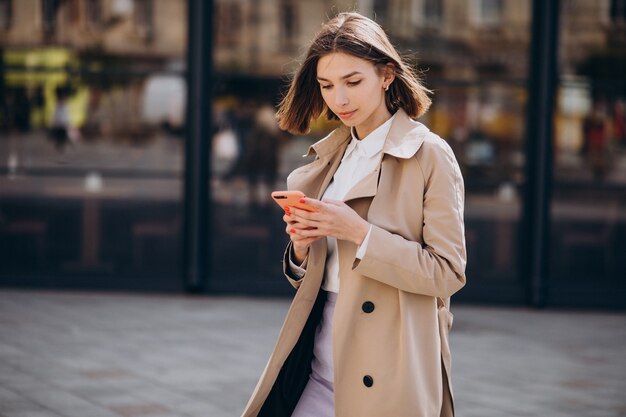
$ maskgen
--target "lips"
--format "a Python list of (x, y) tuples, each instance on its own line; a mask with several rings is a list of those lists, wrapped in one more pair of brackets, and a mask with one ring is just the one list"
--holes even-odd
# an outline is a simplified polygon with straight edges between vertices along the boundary
[(354, 111), (346, 112), (340, 112), (336, 114), (341, 118), (344, 119), (350, 118), (356, 111), (355, 109)]

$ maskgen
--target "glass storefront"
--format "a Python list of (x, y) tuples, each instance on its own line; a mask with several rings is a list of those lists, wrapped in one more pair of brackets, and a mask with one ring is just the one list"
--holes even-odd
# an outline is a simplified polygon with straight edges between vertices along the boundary
[(242, 292), (265, 294), (286, 294), (292, 291), (282, 278), (282, 255), (288, 239), (282, 219), (283, 212), (270, 198), (271, 191), (286, 189), (286, 177), (291, 171), (307, 162), (302, 156), (311, 144), (332, 130), (333, 125), (320, 119), (309, 135), (295, 136), (279, 130), (274, 117), (275, 108), (286, 86), (287, 75), (294, 69), (294, 61), (330, 10), (321, 4), (300, 1), (234, 2), (217, 1), (215, 5), (215, 64), (216, 78), (214, 112), (214, 128), (216, 132), (212, 143), (211, 202), (213, 213), (211, 228), (212, 251), (209, 255), (212, 261), (209, 288), (215, 291)]
[(180, 269), (182, 235), (181, 230), (185, 89), (184, 65), (186, 46), (186, 4), (185, 0), (153, 1), (42, 1), (4, 1), (0, 8), (0, 89), (2, 98), (0, 112), (0, 279), (3, 285), (48, 287), (182, 289)]
[(626, 251), (626, 42), (625, 20), (626, 2), (612, 0), (604, 2), (563, 2), (560, 15), (559, 80), (555, 112), (554, 163), (553, 197), (551, 207), (551, 257), (549, 287), (549, 304), (574, 303), (578, 305), (621, 305), (626, 297), (626, 260), (623, 255)]
[[(384, 1), (380, 2), (361, 2), (362, 11), (372, 16), (387, 30), (394, 44), (418, 66), (428, 87), (434, 91), (432, 108), (421, 121), (451, 144), (466, 178), (467, 197), (466, 218), (469, 259), (468, 274), (473, 280), (467, 292), (505, 302), (522, 302), (523, 286), (517, 269), (518, 227), (521, 217), (520, 187), (523, 182), (524, 154), (525, 84), (527, 73), (530, 4), (519, 5), (508, 2), (443, 2), (417, 1), (412, 2)], [(216, 71), (232, 74), (218, 83), (216, 107), (216, 126), (218, 131), (213, 144), (213, 201), (218, 212), (215, 217), (214, 241), (221, 243), (214, 248), (214, 287), (253, 288), (255, 292), (273, 292), (285, 287), (275, 279), (281, 274), (281, 255), (287, 240), (279, 209), (269, 200), (269, 191), (284, 188), (287, 174), (307, 161), (301, 157), (309, 145), (328, 133), (335, 126), (321, 119), (309, 135), (295, 138), (278, 131), (271, 118), (271, 106), (277, 103), (298, 55), (289, 44), (276, 44), (271, 36), (254, 36), (280, 30), (286, 18), (278, 8), (288, 2), (292, 10), (288, 16), (297, 20), (290, 25), (297, 29), (298, 51), (303, 52), (322, 21), (338, 10), (319, 6), (313, 9), (307, 2), (291, 1), (251, 5), (244, 2), (217, 2)]]
[[(184, 198), (185, 144), (194, 134), (186, 128), (188, 6), (202, 0), (34, 0), (26, 2), (0, 1), (0, 285), (11, 285), (185, 290), (185, 256), (184, 207), (195, 203)], [(213, 117), (210, 147), (209, 211), (210, 249), (199, 255), (208, 266), (206, 291), (285, 295), (293, 290), (282, 277), (282, 254), (287, 241), (281, 210), (269, 199), (271, 190), (284, 189), (288, 173), (307, 162), (305, 150), (337, 126), (320, 118), (308, 135), (294, 136), (278, 130), (272, 115), (298, 62), (322, 22), (340, 11), (357, 9), (381, 23), (400, 52), (413, 62), (433, 94), (433, 107), (420, 121), (451, 144), (463, 172), (466, 186), (467, 285), (457, 299), (522, 304), (529, 300), (524, 243), (528, 231), (522, 226), (529, 164), (527, 119), (539, 110), (528, 107), (529, 58), (532, 34), (532, 1), (478, 0), (373, 0), (318, 2), (299, 0), (213, 0), (213, 109), (190, 108), (201, 117)], [(623, 0), (561, 1), (556, 98), (554, 120), (551, 200), (548, 238), (547, 305), (607, 306), (624, 305), (626, 236), (626, 55), (625, 6)], [(201, 45), (204, 39), (194, 34), (190, 44)]]

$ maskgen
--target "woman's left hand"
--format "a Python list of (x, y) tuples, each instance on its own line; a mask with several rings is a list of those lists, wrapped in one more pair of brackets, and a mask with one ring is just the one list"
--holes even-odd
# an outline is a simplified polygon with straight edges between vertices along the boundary
[(365, 238), (369, 230), (370, 224), (358, 215), (355, 211), (342, 201), (336, 200), (326, 200), (322, 201), (305, 197), (301, 202), (320, 210), (316, 212), (311, 212), (293, 207), (291, 207), (291, 217), (302, 224), (313, 228), (308, 230), (298, 229), (297, 233), (306, 236), (329, 236), (341, 240), (351, 241), (357, 245), (361, 244)]

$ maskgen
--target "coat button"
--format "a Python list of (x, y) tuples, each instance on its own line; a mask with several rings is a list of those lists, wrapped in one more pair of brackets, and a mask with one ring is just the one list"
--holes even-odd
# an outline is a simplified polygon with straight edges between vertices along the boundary
[(374, 303), (370, 301), (367, 301), (362, 304), (362, 310), (366, 313), (371, 313), (374, 311), (375, 307)]
[(366, 387), (372, 387), (374, 382), (372, 377), (369, 375), (365, 375), (363, 378), (363, 382)]

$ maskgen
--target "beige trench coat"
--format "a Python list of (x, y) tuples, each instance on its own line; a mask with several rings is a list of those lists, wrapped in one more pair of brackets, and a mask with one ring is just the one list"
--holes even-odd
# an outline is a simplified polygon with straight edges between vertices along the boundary
[[(343, 200), (373, 226), (366, 252), (361, 261), (355, 258), (357, 246), (350, 242), (338, 241), (340, 287), (333, 322), (335, 417), (448, 417), (454, 415), (450, 378), (451, 364), (448, 336), (453, 317), (449, 310), (450, 296), (464, 286), (466, 258), (463, 215), (464, 201), (464, 184), (458, 165), (451, 149), (445, 141), (399, 110), (386, 137), (381, 165), (351, 189)], [(297, 363), (288, 367), (310, 373), (310, 365), (297, 360), (294, 347), (303, 336), (305, 325), (310, 318), (323, 279), (327, 248), (325, 238), (311, 245), (305, 277), (298, 281), (285, 269), (287, 278), (297, 290), (269, 361), (243, 413), (243, 417), (269, 416), (276, 417), (288, 416), (291, 412), (268, 411), (270, 391), (280, 391), (270, 398), (295, 396), (295, 402), (301, 392), (286, 394), (292, 382), (282, 377), (283, 389), (275, 386), (288, 357)], [(289, 189), (300, 190), (309, 196), (320, 198), (337, 168), (351, 136), (348, 127), (342, 126), (310, 148), (308, 153), (317, 155), (314, 161), (292, 172), (287, 179)], [(368, 376), (373, 384), (368, 387), (364, 381)]]

